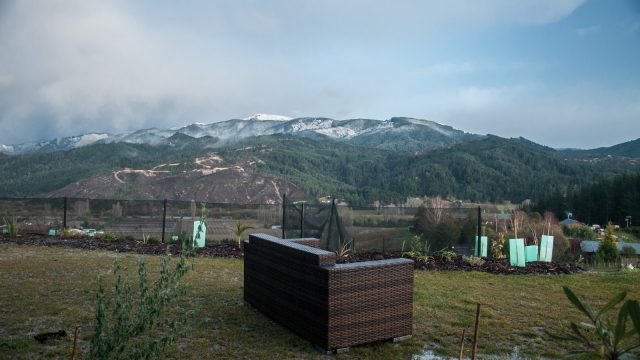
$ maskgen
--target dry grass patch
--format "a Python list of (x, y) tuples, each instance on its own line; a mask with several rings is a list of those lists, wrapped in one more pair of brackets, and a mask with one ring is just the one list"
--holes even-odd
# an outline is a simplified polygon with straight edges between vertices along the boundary
[[(562, 292), (561, 285), (568, 285), (594, 305), (600, 306), (621, 290), (630, 290), (629, 298), (640, 298), (640, 273), (608, 273), (559, 276), (504, 276), (473, 272), (459, 272), (415, 271), (414, 339), (396, 344), (382, 343), (353, 349), (337, 358), (408, 358), (425, 347), (454, 356), (463, 327), (472, 327), (476, 301), (487, 304), (482, 310), (480, 351), (485, 354), (508, 354), (517, 346), (524, 354), (557, 357), (564, 351), (563, 345), (551, 342), (543, 334), (542, 329), (557, 330), (570, 320), (581, 320), (580, 314), (572, 308)], [(0, 358), (22, 359), (41, 358), (68, 358), (71, 350), (73, 329), (77, 325), (82, 326), (80, 348), (86, 350), (93, 328), (97, 275), (111, 273), (115, 259), (119, 260), (125, 273), (135, 282), (140, 255), (8, 244), (0, 244)], [(325, 358), (308, 343), (268, 319), (242, 301), (243, 260), (199, 257), (194, 259), (194, 269), (185, 278), (190, 284), (187, 296), (178, 302), (167, 315), (172, 316), (184, 309), (194, 310), (185, 335), (167, 353), (169, 358), (184, 359), (229, 358), (276, 359), (285, 358)], [(42, 345), (33, 340), (34, 334), (64, 329), (71, 336)], [(160, 257), (143, 256), (151, 280), (159, 269)]]

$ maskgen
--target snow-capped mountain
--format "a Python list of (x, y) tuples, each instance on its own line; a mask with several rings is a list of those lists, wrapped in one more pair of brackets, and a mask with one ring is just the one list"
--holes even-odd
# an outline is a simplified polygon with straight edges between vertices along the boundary
[(0, 144), (0, 152), (7, 154), (19, 154), (39, 152), (50, 152), (70, 149), (93, 144), (98, 142), (105, 141), (113, 136), (105, 133), (90, 133), (81, 135), (68, 137), (56, 138), (52, 140), (43, 140), (19, 144), (8, 145)]
[(293, 119), (293, 118), (286, 116), (281, 115), (265, 114), (255, 114), (251, 116), (243, 119), (244, 120), (262, 120), (281, 121), (289, 121)]
[(120, 142), (159, 145), (166, 143), (169, 138), (176, 134), (182, 134), (195, 138), (211, 137), (211, 145), (217, 147), (234, 144), (240, 140), (255, 136), (277, 134), (285, 134), (320, 139), (331, 139), (356, 145), (394, 150), (409, 151), (425, 150), (445, 147), (464, 141), (479, 137), (456, 129), (427, 120), (402, 117), (395, 117), (387, 120), (361, 119), (337, 120), (319, 117), (315, 118), (309, 117), (292, 119), (279, 115), (257, 114), (245, 119), (235, 119), (207, 124), (196, 123), (179, 128), (165, 129), (150, 128), (124, 134), (112, 134), (95, 133), (15, 145), (0, 145), (0, 152), (7, 154), (17, 154), (66, 150), (97, 143), (107, 143)]

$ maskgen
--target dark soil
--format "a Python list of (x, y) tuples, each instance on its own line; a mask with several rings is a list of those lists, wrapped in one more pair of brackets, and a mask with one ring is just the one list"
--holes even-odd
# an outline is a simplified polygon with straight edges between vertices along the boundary
[[(63, 239), (59, 237), (45, 237), (13, 238), (3, 237), (0, 241), (21, 244), (48, 246), (55, 246), (75, 248), (90, 250), (107, 250), (119, 252), (132, 252), (140, 254), (155, 255), (159, 255), (170, 254), (175, 255), (179, 254), (182, 248), (181, 244), (177, 243), (166, 244), (158, 243), (149, 243), (145, 244), (137, 241), (108, 241), (92, 238), (75, 238)], [(241, 258), (244, 252), (233, 245), (227, 244), (221, 244), (219, 245), (208, 245), (203, 248), (197, 248), (192, 250), (196, 255), (225, 257), (234, 258)]]
[[(527, 263), (525, 267), (518, 267), (510, 266), (508, 259), (484, 259), (484, 264), (477, 266), (473, 266), (464, 260), (462, 256), (458, 256), (449, 261), (437, 257), (426, 261), (420, 259), (404, 256), (414, 260), (415, 268), (421, 270), (438, 270), (461, 271), (476, 271), (507, 275), (538, 274), (558, 275), (559, 274), (571, 274), (584, 271), (584, 269), (569, 263), (561, 263), (531, 262)], [(338, 263), (348, 263), (372, 260), (377, 260), (403, 257), (402, 253), (384, 253), (374, 252), (372, 253), (354, 253), (344, 257), (338, 258)]]
[[(529, 262), (525, 267), (510, 267), (508, 259), (486, 259), (482, 265), (473, 266), (464, 260), (462, 256), (458, 256), (450, 261), (438, 258), (431, 258), (426, 261), (422, 258), (409, 258), (414, 260), (415, 268), (421, 270), (477, 271), (499, 274), (511, 275), (532, 274), (546, 274), (550, 275), (565, 274), (571, 274), (584, 271), (582, 268), (568, 263)], [(121, 252), (131, 252), (150, 255), (179, 254), (182, 248), (180, 243), (165, 244), (159, 243), (145, 243), (134, 241), (106, 241), (94, 238), (77, 238), (63, 239), (59, 237), (46, 237), (38, 236), (11, 238), (0, 236), (0, 241), (19, 244), (68, 247), (90, 250), (107, 250)], [(234, 245), (228, 244), (221, 244), (217, 245), (208, 245), (203, 248), (194, 249), (195, 255), (235, 258), (243, 258), (243, 251)], [(404, 257), (402, 253), (398, 252), (383, 253), (377, 252), (355, 252), (343, 257), (337, 257), (337, 263), (348, 263)]]

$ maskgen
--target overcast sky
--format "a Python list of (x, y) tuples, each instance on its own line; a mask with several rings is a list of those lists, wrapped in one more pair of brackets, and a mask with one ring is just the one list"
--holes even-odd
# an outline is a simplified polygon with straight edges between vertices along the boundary
[(323, 116), (337, 119), (406, 116), (428, 119), (469, 132), (510, 137), (522, 136), (548, 146), (588, 148), (612, 145), (640, 137), (640, 0), (445, 0), (440, 1), (412, 0), (269, 0), (188, 1), (0, 0), (0, 143), (6, 144), (92, 132), (122, 132), (150, 127), (175, 127), (197, 122), (210, 123), (264, 112), (294, 117)]

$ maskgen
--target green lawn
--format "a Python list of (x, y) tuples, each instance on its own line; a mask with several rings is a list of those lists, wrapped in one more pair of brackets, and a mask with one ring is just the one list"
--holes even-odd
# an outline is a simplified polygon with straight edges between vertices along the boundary
[[(467, 327), (472, 330), (476, 301), (484, 304), (481, 318), (479, 351), (483, 354), (509, 354), (518, 346), (521, 355), (555, 357), (560, 356), (567, 346), (548, 341), (542, 329), (557, 330), (570, 320), (582, 320), (580, 314), (570, 306), (561, 289), (561, 285), (569, 285), (592, 304), (602, 305), (617, 292), (627, 289), (633, 298), (640, 299), (640, 272), (619, 272), (589, 273), (565, 276), (504, 276), (473, 272), (430, 272), (416, 271), (415, 276), (414, 309), (414, 338), (400, 343), (384, 343), (354, 348), (336, 358), (408, 358), (424, 349), (431, 349), (441, 354), (454, 355), (463, 329)], [(73, 336), (43, 345), (32, 339), (33, 334), (63, 329), (72, 335), (75, 325), (82, 326), (80, 347), (86, 349), (92, 330), (97, 274), (109, 274), (115, 260), (119, 259), (135, 284), (138, 255), (71, 249), (24, 246), (2, 243), (0, 247), (0, 358), (69, 358)], [(191, 359), (224, 358), (278, 359), (287, 358), (324, 358), (311, 345), (268, 319), (242, 301), (243, 260), (212, 258), (196, 258), (194, 270), (187, 276), (190, 284), (188, 296), (177, 305), (196, 311), (190, 321), (186, 337), (178, 341), (168, 354), (169, 358)], [(142, 256), (149, 266), (149, 273), (156, 273), (160, 257)]]

